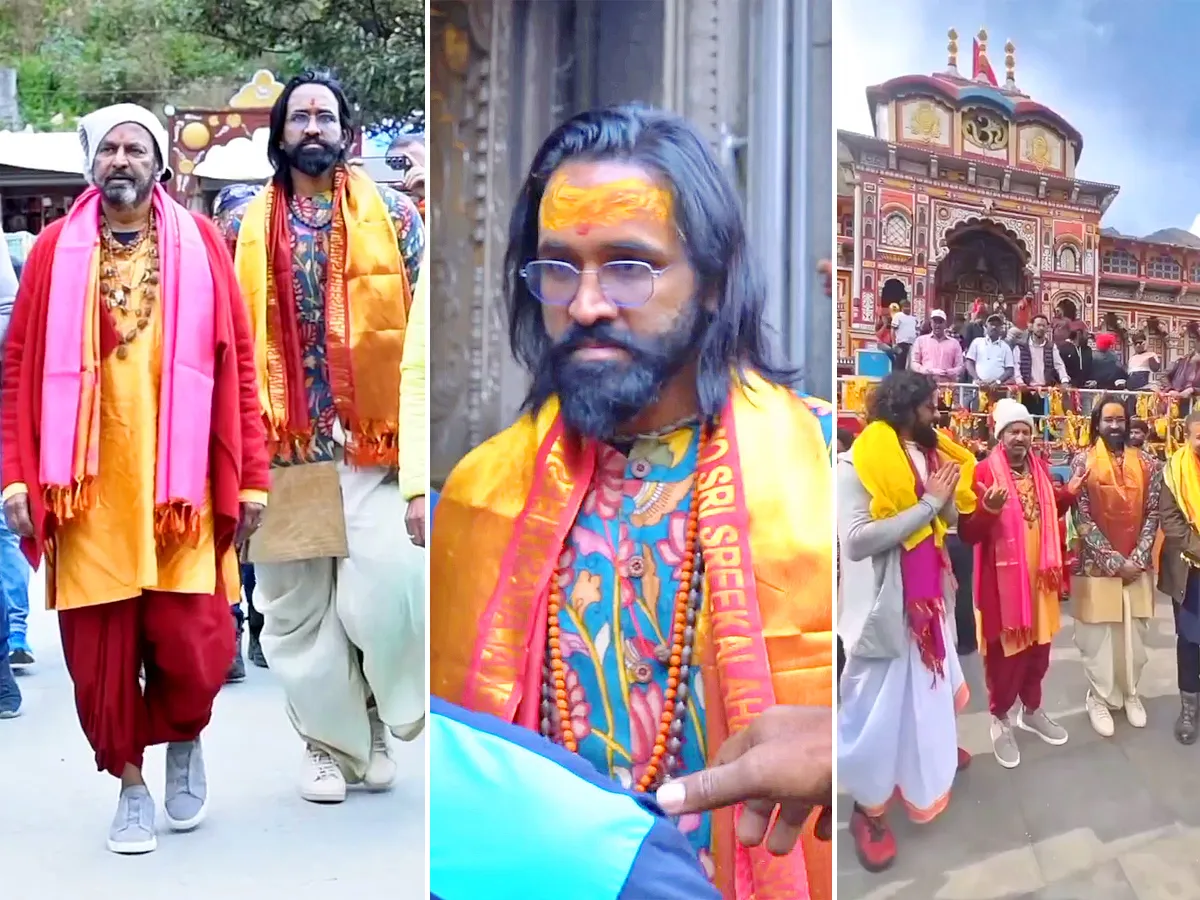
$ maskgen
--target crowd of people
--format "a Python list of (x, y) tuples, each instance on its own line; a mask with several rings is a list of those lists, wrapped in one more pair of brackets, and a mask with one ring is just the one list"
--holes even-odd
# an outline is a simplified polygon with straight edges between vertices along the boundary
[(1071, 458), (1069, 478), (1057, 478), (1043, 457), (1031, 411), (1015, 398), (999, 398), (990, 412), (991, 448), (977, 457), (940, 426), (937, 377), (914, 367), (887, 375), (868, 400), (867, 423), (859, 435), (839, 432), (838, 484), (840, 692), (837, 775), (854, 804), (849, 832), (863, 867), (879, 872), (893, 863), (898, 849), (885, 815), (894, 797), (917, 823), (931, 821), (948, 806), (955, 776), (971, 759), (957, 744), (956, 717), (969, 700), (959, 658), (979, 651), (986, 681), (994, 758), (1009, 770), (1021, 764), (1019, 731), (1055, 746), (1068, 743), (1068, 732), (1044, 707), (1042, 687), (1051, 663), (1051, 642), (1062, 626), (1060, 606), (1067, 598), (1086, 681), (1078, 686), (1090, 726), (1102, 737), (1112, 737), (1118, 711), (1134, 729), (1147, 727), (1147, 715), (1139, 690), (1156, 590), (1173, 600), (1180, 708), (1173, 733), (1182, 744), (1196, 742), (1200, 697), (1200, 412), (1185, 418), (1186, 441), (1163, 460), (1145, 451), (1146, 424), (1135, 418), (1131, 394), (1104, 392), (1092, 406), (1089, 444)]
[(1029, 297), (1011, 311), (1003, 302), (990, 306), (980, 298), (973, 303), (969, 316), (957, 313), (952, 321), (945, 310), (933, 308), (923, 324), (911, 313), (911, 300), (901, 297), (880, 318), (877, 330), (878, 345), (890, 356), (894, 369), (909, 369), (933, 376), (939, 383), (972, 384), (982, 387), (1016, 386), (1043, 388), (1058, 386), (1098, 390), (1155, 390), (1181, 397), (1191, 397), (1200, 386), (1200, 347), (1165, 368), (1162, 355), (1151, 348), (1144, 330), (1128, 335), (1129, 353), (1122, 352), (1127, 337), (1110, 331), (1093, 332), (1078, 318), (1069, 300), (1058, 306), (1053, 317), (1032, 313)]
[(97, 764), (121, 785), (106, 845), (117, 854), (143, 854), (157, 848), (157, 807), (142, 772), (146, 749), (165, 743), (164, 812), (169, 829), (190, 832), (206, 818), (210, 794), (201, 738), (222, 685), (244, 679), (242, 590), (249, 602), (250, 661), (270, 668), (286, 694), (289, 716), (304, 748), (298, 791), (313, 803), (340, 802), (349, 783), (386, 791), (397, 776), (390, 740), (414, 740), (424, 727), (424, 508), (427, 436), (424, 412), (424, 225), (417, 206), (405, 193), (373, 183), (349, 159), (357, 128), (344, 90), (330, 74), (311, 70), (289, 81), (271, 111), (268, 152), (275, 173), (266, 185), (231, 190), (214, 218), (184, 209), (162, 187), (171, 178), (167, 132), (152, 111), (127, 103), (95, 110), (78, 124), (89, 186), (65, 216), (44, 228), (24, 263), (18, 290), (8, 265), (0, 265), (0, 312), (8, 312), (0, 394), (0, 457), (4, 510), (0, 564), (6, 606), (0, 618), (0, 719), (18, 714), (22, 697), (12, 670), (35, 662), (25, 629), (30, 565), (45, 568), (46, 599), (56, 616), (79, 719)]

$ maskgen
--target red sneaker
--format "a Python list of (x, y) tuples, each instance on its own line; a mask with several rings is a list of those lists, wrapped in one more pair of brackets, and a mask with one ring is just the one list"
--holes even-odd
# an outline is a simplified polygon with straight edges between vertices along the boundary
[(957, 771), (961, 772), (967, 768), (971, 762), (971, 756), (964, 748), (958, 747), (958, 758)]
[(854, 842), (856, 855), (861, 865), (869, 872), (877, 873), (886, 870), (894, 863), (896, 855), (896, 846), (894, 836), (882, 817), (875, 818), (868, 816), (856, 803), (849, 822), (849, 830)]

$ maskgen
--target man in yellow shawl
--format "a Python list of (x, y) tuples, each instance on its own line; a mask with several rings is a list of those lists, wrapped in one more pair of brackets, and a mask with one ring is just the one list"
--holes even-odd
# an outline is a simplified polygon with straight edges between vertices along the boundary
[(946, 808), (955, 773), (970, 761), (963, 751), (957, 751), (956, 716), (970, 697), (954, 645), (955, 584), (946, 543), (947, 530), (976, 508), (973, 454), (934, 428), (936, 381), (928, 375), (902, 369), (887, 376), (874, 390), (868, 404), (868, 423), (849, 450), (838, 457), (837, 482), (840, 571), (838, 632), (847, 654), (838, 717), (838, 779), (855, 802), (848, 828), (861, 864), (870, 871), (882, 871), (894, 863), (896, 843), (883, 815), (896, 797), (914, 821), (929, 822)]
[[(792, 390), (793, 374), (772, 362), (763, 325), (764, 289), (750, 258), (737, 195), (695, 128), (672, 115), (631, 105), (581, 113), (563, 124), (540, 147), (514, 209), (507, 260), (513, 350), (533, 376), (524, 414), (517, 423), (468, 455), (449, 477), (433, 518), (431, 541), (431, 692), (445, 699), (538, 730), (634, 790), (648, 792), (716, 761), (724, 742), (774, 705), (831, 707), (832, 409)], [(759, 800), (715, 813), (683, 815), (677, 821), (726, 898), (831, 898), (831, 855), (795, 806)]]
[(424, 551), (404, 540), (403, 509), (398, 481), (399, 393), (407, 320), (424, 244), (422, 223), (413, 203), (397, 191), (381, 188), (345, 162), (355, 135), (350, 106), (340, 85), (325, 72), (307, 72), (289, 81), (271, 111), (268, 152), (276, 173), (266, 188), (225, 222), (255, 336), (260, 400), (272, 455), (272, 515), (248, 550), (256, 572), (255, 606), (264, 617), (261, 648), (287, 696), (290, 718), (306, 745), (299, 792), (308, 801), (334, 803), (344, 800), (348, 781), (384, 791), (397, 775), (387, 732), (406, 740), (420, 733), (425, 708), (423, 598), (413, 585), (423, 584)]
[(1100, 736), (1114, 735), (1113, 709), (1123, 709), (1130, 725), (1139, 729), (1147, 724), (1147, 715), (1137, 689), (1147, 658), (1145, 641), (1154, 612), (1154, 580), (1151, 573), (1152, 553), (1159, 527), (1159, 497), (1162, 481), (1160, 468), (1151, 456), (1128, 443), (1129, 421), (1126, 402), (1117, 396), (1105, 395), (1095, 404), (1091, 418), (1091, 447), (1076, 454), (1072, 461), (1073, 476), (1086, 479), (1073, 512), (1079, 545), (1072, 571), (1071, 590), (1075, 640), (1090, 685), (1084, 703), (1090, 723)]
[(1163, 542), (1159, 565), (1158, 589), (1172, 598), (1176, 633), (1177, 680), (1181, 701), (1181, 710), (1174, 728), (1175, 738), (1182, 744), (1193, 744), (1197, 738), (1197, 721), (1200, 714), (1200, 411), (1192, 411), (1185, 420), (1186, 442), (1173, 452), (1164, 468), (1159, 510)]

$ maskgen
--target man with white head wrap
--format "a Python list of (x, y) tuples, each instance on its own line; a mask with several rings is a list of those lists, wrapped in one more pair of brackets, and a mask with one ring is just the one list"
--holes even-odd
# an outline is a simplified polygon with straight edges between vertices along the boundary
[(167, 135), (152, 112), (126, 103), (96, 111), (80, 121), (89, 187), (66, 216), (43, 230), (26, 263), (5, 346), (0, 428), (5, 519), (34, 565), (47, 553), (47, 597), (59, 616), (65, 662), (73, 681), (80, 723), (95, 752), (98, 769), (121, 779), (121, 795), (108, 839), (109, 850), (123, 854), (148, 852), (156, 848), (155, 805), (141, 774), (145, 747), (167, 743), (165, 809), (169, 827), (182, 832), (197, 827), (206, 815), (208, 792), (199, 738), (234, 653), (228, 607), (239, 591), (236, 545), (256, 527), (270, 486), (250, 332), (229, 256), (212, 224), (184, 209), (165, 192)]
[(1055, 486), (1046, 463), (1033, 452), (1034, 420), (1027, 408), (1012, 398), (997, 400), (992, 414), (996, 445), (975, 471), (975, 489), (980, 501), (975, 513), (960, 518), (959, 535), (964, 542), (975, 545), (975, 596), (980, 622), (982, 652), (992, 717), (991, 735), (996, 759), (1005, 768), (1015, 768), (1021, 760), (1008, 715), (1019, 699), (1022, 703), (1014, 725), (1055, 746), (1067, 743), (1068, 733), (1042, 709), (1042, 686), (1050, 661), (1051, 642), (1060, 625), (1059, 604), (1064, 586), (1060, 517), (1073, 505), (1083, 483), (1079, 475), (1066, 487)]

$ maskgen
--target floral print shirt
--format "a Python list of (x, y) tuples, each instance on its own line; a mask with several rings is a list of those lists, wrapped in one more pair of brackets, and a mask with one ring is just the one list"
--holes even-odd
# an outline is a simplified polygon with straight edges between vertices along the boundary
[[(310, 197), (292, 197), (289, 202), (293, 264), (293, 289), (297, 304), (302, 358), (314, 436), (304, 463), (333, 460), (336, 444), (333, 433), (336, 411), (328, 372), (325, 342), (325, 289), (333, 205), (331, 192)], [(406, 195), (385, 186), (377, 187), (392, 217), (410, 285), (415, 286), (425, 245), (424, 226), (416, 207)], [(243, 215), (255, 192), (240, 196), (219, 211), (215, 220), (233, 254)], [(291, 461), (281, 457), (272, 462), (273, 466), (289, 465)]]
[[(685, 427), (662, 437), (638, 439), (626, 454), (611, 446), (602, 445), (592, 484), (565, 545), (558, 578), (568, 601), (560, 626), (574, 731), (581, 755), (628, 788), (637, 783), (649, 763), (664, 707), (669, 672), (654, 654), (660, 644), (670, 644), (679, 570), (686, 554), (686, 527), (698, 457), (698, 427)], [(705, 689), (698, 666), (690, 670), (690, 696), (681, 752), (681, 774), (705, 768), (708, 756), (705, 723)], [(710, 816), (686, 815), (678, 823), (712, 877)]]

